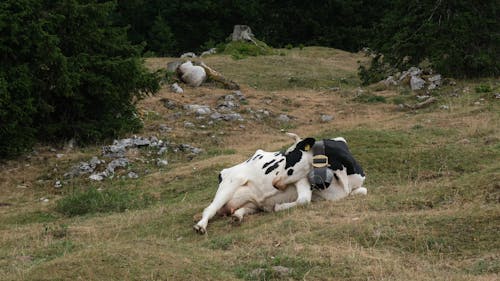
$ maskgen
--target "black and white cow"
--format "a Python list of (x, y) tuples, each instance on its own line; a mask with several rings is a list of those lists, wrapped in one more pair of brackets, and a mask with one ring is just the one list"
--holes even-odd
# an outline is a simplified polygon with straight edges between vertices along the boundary
[[(285, 152), (268, 152), (258, 149), (253, 156), (246, 161), (230, 168), (222, 170), (219, 176), (219, 187), (213, 201), (203, 212), (201, 220), (193, 227), (197, 232), (204, 234), (209, 221), (217, 212), (231, 215), (240, 220), (247, 214), (255, 213), (259, 210), (273, 211), (275, 205), (282, 203), (296, 201), (300, 204), (307, 203), (296, 192), (301, 189), (310, 190), (307, 177), (312, 166), (312, 154), (310, 150), (315, 142), (314, 138), (307, 138), (303, 140), (290, 133), (297, 141)], [(290, 185), (294, 185), (298, 188), (285, 188)]]
[(313, 200), (339, 200), (351, 194), (367, 194), (367, 189), (362, 187), (365, 177), (364, 172), (349, 151), (345, 139), (339, 138), (328, 140), (323, 140), (325, 153), (328, 157), (328, 165), (333, 173), (332, 180), (328, 187), (318, 188), (312, 187), (307, 175), (313, 171), (313, 155), (311, 149), (316, 141), (312, 138), (300, 139), (296, 134), (288, 134), (295, 139), (295, 144), (284, 153), (278, 152), (266, 152), (258, 149), (253, 156), (245, 162), (224, 170), (219, 174), (219, 187), (212, 203), (203, 211), (202, 218), (193, 228), (199, 233), (204, 234), (209, 220), (218, 212), (225, 215), (231, 215), (236, 219), (241, 221), (244, 215), (255, 213), (260, 210), (272, 212), (282, 210), (309, 203)]

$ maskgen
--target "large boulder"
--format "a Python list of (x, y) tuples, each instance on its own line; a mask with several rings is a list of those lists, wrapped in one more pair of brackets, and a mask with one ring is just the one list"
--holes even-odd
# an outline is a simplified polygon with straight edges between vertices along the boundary
[(191, 61), (187, 61), (179, 66), (177, 70), (179, 75), (184, 82), (191, 86), (196, 87), (200, 86), (206, 79), (207, 75), (204, 68), (200, 66), (193, 65)]

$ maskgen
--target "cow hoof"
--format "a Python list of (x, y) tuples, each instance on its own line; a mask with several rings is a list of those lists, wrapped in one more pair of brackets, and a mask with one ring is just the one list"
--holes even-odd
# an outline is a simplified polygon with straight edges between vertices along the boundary
[(235, 226), (237, 226), (241, 225), (243, 218), (241, 218), (237, 216), (234, 216), (234, 214), (231, 218), (231, 224)]
[(196, 224), (196, 225), (193, 226), (193, 228), (197, 233), (202, 235), (205, 234), (206, 234), (206, 229)]

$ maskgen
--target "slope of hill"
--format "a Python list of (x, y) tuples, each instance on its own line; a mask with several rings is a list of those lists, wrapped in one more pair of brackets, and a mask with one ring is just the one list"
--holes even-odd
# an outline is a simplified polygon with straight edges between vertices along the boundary
[[(2, 164), (0, 174), (0, 280), (260, 280), (279, 279), (302, 280), (498, 280), (500, 268), (500, 100), (494, 95), (500, 91), (500, 80), (456, 81), (455, 85), (445, 85), (431, 93), (439, 102), (418, 111), (401, 110), (396, 103), (418, 103), (416, 95), (404, 86), (389, 88), (378, 85), (360, 89), (356, 74), (357, 62), (367, 59), (361, 55), (325, 48), (310, 47), (303, 49), (281, 50), (282, 55), (254, 57), (239, 60), (217, 55), (203, 59), (206, 63), (242, 85), (244, 99), (236, 98), (232, 92), (210, 84), (197, 88), (184, 87), (184, 94), (171, 93), (167, 84), (157, 95), (138, 102), (145, 126), (140, 136), (154, 136), (169, 143), (166, 154), (160, 155), (157, 148), (132, 148), (125, 153), (131, 164), (102, 181), (90, 181), (87, 174), (70, 179), (63, 177), (74, 165), (96, 156), (109, 162), (101, 153), (101, 145), (83, 148), (53, 147), (37, 147), (33, 153)], [(317, 202), (305, 207), (279, 213), (262, 213), (250, 216), (239, 226), (232, 225), (227, 218), (218, 219), (209, 225), (207, 236), (199, 236), (192, 231), (193, 217), (209, 204), (217, 188), (217, 175), (220, 169), (243, 161), (257, 149), (278, 150), (291, 144), (284, 131), (294, 132), (304, 137), (346, 137), (353, 153), (367, 172), (367, 197), (351, 197), (338, 202)], [(186, 105), (202, 105), (225, 114), (220, 107), (226, 99), (236, 103), (229, 121), (190, 112)], [(165, 67), (170, 58), (154, 58), (146, 61), (151, 69)], [(203, 149), (201, 153), (191, 151), (182, 143)], [(168, 160), (168, 165), (156, 165), (159, 158)], [(275, 266), (286, 267), (290, 272), (279, 271)], [(137, 174), (138, 178), (127, 176), (131, 172)], [(62, 187), (53, 187), (59, 180)]]

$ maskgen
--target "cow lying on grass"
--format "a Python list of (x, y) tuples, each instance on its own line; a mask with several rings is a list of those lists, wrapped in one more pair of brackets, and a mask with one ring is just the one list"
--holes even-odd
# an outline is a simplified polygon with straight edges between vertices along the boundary
[(203, 212), (201, 220), (194, 227), (195, 231), (204, 235), (209, 220), (217, 213), (221, 215), (232, 215), (236, 220), (241, 221), (245, 215), (254, 213), (260, 210), (267, 211), (279, 211), (311, 202), (313, 191), (315, 192), (315, 199), (337, 200), (351, 194), (366, 194), (366, 189), (361, 186), (364, 180), (364, 175), (359, 165), (346, 163), (352, 161), (344, 139), (340, 139), (324, 141), (336, 145), (329, 145), (328, 151), (342, 154), (341, 158), (332, 158), (335, 178), (328, 188), (324, 186), (312, 188), (308, 178), (313, 168), (313, 157), (312, 148), (316, 141), (312, 138), (300, 139), (296, 134), (288, 134), (295, 139), (295, 143), (284, 153), (278, 152), (266, 152), (258, 149), (251, 158), (244, 162), (230, 168), (224, 169), (219, 175), (219, 187), (213, 201)]

